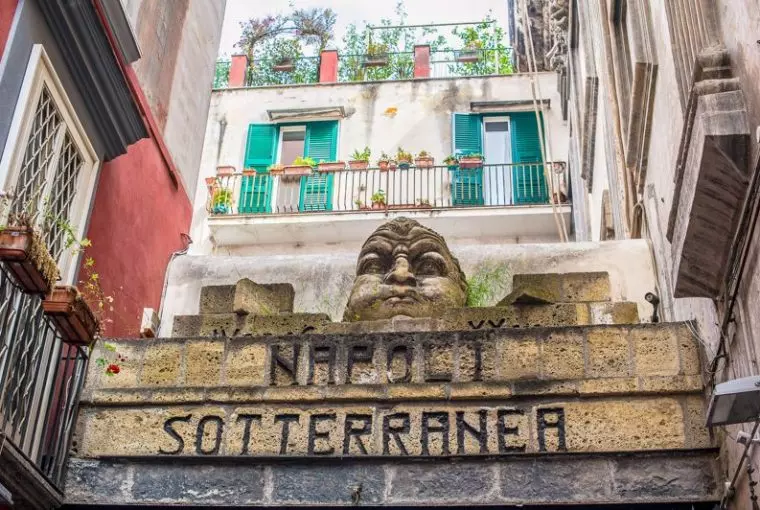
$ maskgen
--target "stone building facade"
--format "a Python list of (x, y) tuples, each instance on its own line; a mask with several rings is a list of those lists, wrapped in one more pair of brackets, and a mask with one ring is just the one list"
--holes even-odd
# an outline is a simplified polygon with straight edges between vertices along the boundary
[[(574, 214), (576, 238), (592, 240), (646, 238), (650, 243), (662, 316), (667, 320), (696, 319), (699, 337), (706, 349), (707, 398), (716, 382), (759, 374), (760, 351), (757, 259), (760, 245), (757, 234), (758, 146), (760, 56), (756, 39), (760, 13), (756, 2), (727, 0), (597, 1), (578, 0), (564, 3), (568, 22), (566, 54), (569, 72), (568, 107), (570, 130), (569, 166), (574, 192)], [(733, 439), (742, 427), (734, 425), (719, 437), (724, 438), (721, 459), (725, 476), (733, 477), (744, 448)], [(515, 16), (522, 19), (525, 8), (535, 27), (544, 23), (546, 13), (562, 2), (514, 2)], [(750, 508), (748, 477), (743, 468), (733, 503), (738, 508)], [(757, 468), (760, 458), (756, 452), (749, 462)]]

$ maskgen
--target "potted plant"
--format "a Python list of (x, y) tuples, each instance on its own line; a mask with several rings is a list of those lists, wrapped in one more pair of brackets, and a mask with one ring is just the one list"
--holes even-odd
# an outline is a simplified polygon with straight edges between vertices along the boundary
[(457, 52), (456, 61), (462, 63), (472, 63), (476, 62), (480, 60), (480, 55), (482, 47), (482, 42), (479, 40), (472, 40), (465, 44), (464, 49)]
[(269, 166), (267, 170), (269, 174), (273, 176), (277, 176), (283, 174), (284, 170), (284, 166), (280, 164), (274, 164)]
[(294, 59), (289, 56), (285, 56), (278, 58), (272, 68), (275, 71), (286, 72), (290, 72), (294, 70), (295, 66)]
[(415, 159), (415, 166), (421, 168), (429, 168), (434, 166), (434, 159), (427, 151), (423, 150), (419, 152), (419, 153)]
[(473, 168), (478, 168), (483, 166), (483, 158), (481, 154), (467, 154), (459, 157), (458, 163), (460, 168), (466, 169)]
[(396, 163), (386, 152), (381, 152), (381, 156), (378, 160), (378, 168), (382, 171), (388, 171), (389, 169), (394, 170), (396, 167)]
[(100, 325), (89, 306), (75, 286), (56, 286), (42, 302), (43, 310), (52, 320), (61, 334), (64, 341), (74, 345), (91, 345), (96, 339), (100, 329)]
[(309, 175), (314, 172), (312, 171), (316, 165), (316, 161), (309, 157), (297, 157), (291, 165), (284, 166), (283, 171), (283, 177), (299, 177)]
[(404, 169), (408, 169), (411, 165), (413, 158), (411, 153), (405, 152), (400, 146), (397, 151), (396, 160), (398, 163), (399, 168)]
[(344, 161), (326, 162), (320, 161), (317, 166), (317, 170), (320, 172), (333, 172), (345, 170), (346, 164)]
[(443, 161), (444, 165), (446, 165), (450, 171), (451, 170), (456, 169), (458, 166), (458, 162), (457, 158), (453, 155), (448, 155)]
[(43, 294), (47, 292), (59, 277), (59, 271), (55, 260), (50, 253), (46, 245), (44, 235), (48, 227), (57, 226), (57, 222), (46, 213), (44, 222), (39, 220), (40, 216), (38, 205), (39, 191), (24, 204), (22, 210), (18, 210), (11, 194), (0, 195), (0, 212), (8, 207), (13, 211), (9, 214), (4, 225), (0, 224), (0, 260), (14, 277), (17, 282), (25, 292)]
[(255, 168), (244, 168), (242, 172), (242, 175), (247, 177), (251, 177), (256, 175), (256, 173), (257, 173)]
[(383, 209), (386, 205), (386, 196), (384, 190), (380, 189), (371, 195), (372, 209)]
[(379, 67), (387, 65), (388, 61), (388, 48), (386, 44), (369, 43), (364, 61), (362, 63), (363, 67)]
[(217, 188), (212, 195), (211, 212), (214, 214), (228, 214), (232, 212), (233, 194), (232, 189), (226, 188)]
[(235, 172), (235, 167), (231, 166), (218, 166), (216, 170), (216, 173), (218, 177), (229, 176), (233, 175)]
[(364, 207), (364, 203), (359, 199), (355, 199), (357, 200), (354, 200), (354, 204), (358, 209), (362, 209)]
[(357, 148), (352, 154), (349, 163), (349, 168), (352, 170), (366, 170), (368, 167), (371, 154), (371, 151), (369, 147), (365, 146), (364, 150), (360, 152)]

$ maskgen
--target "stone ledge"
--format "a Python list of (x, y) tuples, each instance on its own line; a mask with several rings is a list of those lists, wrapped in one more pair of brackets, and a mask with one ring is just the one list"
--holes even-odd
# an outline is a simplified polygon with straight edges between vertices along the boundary
[(361, 487), (358, 505), (394, 506), (401, 504), (428, 505), (434, 504), (487, 505), (665, 503), (706, 503), (695, 508), (707, 510), (719, 499), (716, 450), (675, 450), (666, 452), (599, 454), (518, 455), (499, 457), (475, 457), (467, 459), (329, 459), (273, 459), (263, 462), (257, 459), (225, 458), (217, 461), (203, 458), (157, 462), (156, 458), (95, 460), (71, 459), (68, 472), (66, 504), (107, 505), (196, 505), (315, 506), (324, 505), (355, 506), (352, 496)]
[[(241, 387), (301, 386), (358, 385), (445, 382), (455, 383), (533, 381), (601, 380), (617, 378), (640, 378), (628, 389), (652, 391), (679, 391), (684, 386), (693, 387), (700, 372), (699, 347), (685, 324), (655, 324), (618, 326), (608, 325), (550, 328), (507, 328), (454, 332), (318, 334), (263, 337), (160, 339), (133, 341), (110, 341), (126, 359), (118, 376), (105, 377), (95, 363), (91, 365), (83, 400), (92, 400), (93, 391), (112, 388), (148, 390), (163, 388), (211, 388), (224, 391)], [(100, 346), (92, 357), (108, 357), (113, 355)], [(604, 387), (604, 382), (586, 383), (585, 391), (593, 392), (592, 386)]]

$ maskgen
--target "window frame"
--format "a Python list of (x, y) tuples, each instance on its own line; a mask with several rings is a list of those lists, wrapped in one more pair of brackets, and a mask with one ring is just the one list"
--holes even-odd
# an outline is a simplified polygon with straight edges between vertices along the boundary
[[(22, 84), (15, 106), (12, 120), (0, 162), (0, 182), (3, 190), (14, 191), (17, 186), (37, 107), (42, 94), (43, 86), (49, 93), (52, 101), (62, 120), (62, 125), (70, 136), (82, 159), (82, 164), (77, 179), (76, 192), (73, 199), (68, 220), (79, 240), (84, 238), (90, 210), (93, 200), (98, 171), (101, 161), (88, 137), (42, 44), (35, 44), (32, 48)], [(77, 271), (78, 257), (70, 250), (64, 250), (58, 262), (62, 284), (74, 284)], [(63, 131), (56, 135), (55, 150), (46, 170), (45, 197), (49, 195), (60, 158), (63, 139)]]

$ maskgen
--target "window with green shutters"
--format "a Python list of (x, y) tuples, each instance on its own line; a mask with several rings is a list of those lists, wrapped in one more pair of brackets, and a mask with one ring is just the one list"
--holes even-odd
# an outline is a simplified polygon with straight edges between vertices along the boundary
[(512, 155), (512, 181), (514, 204), (548, 203), (548, 194), (543, 165), (534, 164), (542, 162), (541, 145), (535, 112), (516, 112), (510, 114)]
[[(484, 204), (483, 187), (483, 168), (473, 168), (471, 169), (454, 169), (450, 171), (452, 206), (475, 206)], [(463, 114), (455, 113), (452, 118), (453, 132), (452, 137), (454, 155), (463, 156), (474, 154), (482, 154), (482, 119), (480, 114)]]
[[(316, 162), (331, 162), (337, 159), (338, 121), (322, 121), (306, 123), (305, 156), (311, 158)], [(334, 173), (316, 173), (310, 176), (303, 177), (301, 181), (299, 211), (327, 211), (332, 210), (332, 202), (334, 179)]]
[(250, 124), (248, 130), (244, 164), (244, 168), (254, 168), (257, 172), (256, 176), (242, 176), (241, 189), (238, 211), (242, 214), (259, 213), (266, 213), (271, 212), (272, 178), (266, 173), (270, 165), (274, 163), (276, 155), (278, 129), (276, 125), (268, 124)]

